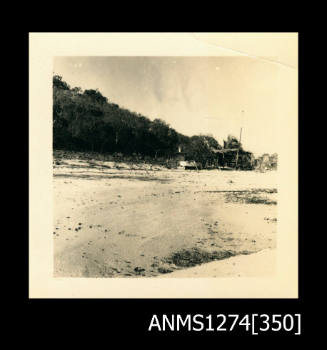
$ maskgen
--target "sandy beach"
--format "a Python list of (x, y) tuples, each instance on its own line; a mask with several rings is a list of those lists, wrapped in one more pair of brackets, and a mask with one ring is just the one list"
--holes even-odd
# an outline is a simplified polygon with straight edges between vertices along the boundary
[[(54, 277), (184, 277), (253, 276), (273, 273), (273, 263), (266, 268), (261, 264), (265, 261), (273, 261), (276, 245), (277, 199), (276, 172), (234, 171), (209, 170), (195, 171), (172, 169), (156, 166), (82, 160), (83, 159), (55, 159), (53, 172), (54, 224), (53, 236), (54, 242)], [(209, 270), (206, 266), (213, 266)]]
[(188, 278), (199, 277), (203, 278), (236, 277), (269, 277), (273, 276), (275, 272), (276, 256), (276, 249), (265, 249), (258, 252), (247, 255), (238, 255), (225, 259), (203, 264), (193, 267), (181, 270), (178, 270), (168, 274), (162, 275), (159, 277), (174, 278)]

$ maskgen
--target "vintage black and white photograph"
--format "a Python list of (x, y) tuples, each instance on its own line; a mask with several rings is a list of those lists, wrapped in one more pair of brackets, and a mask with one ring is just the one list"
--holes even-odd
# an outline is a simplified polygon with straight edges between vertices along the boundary
[(51, 229), (52, 250), (48, 253), (52, 263), (51, 277), (58, 280), (77, 279), (95, 280), (194, 279), (236, 279), (253, 278), (266, 280), (275, 277), (281, 267), (278, 261), (279, 252), (285, 249), (279, 230), (280, 211), (280, 159), (291, 154), (283, 147), (288, 126), (287, 111), (281, 101), (285, 101), (285, 73), (297, 69), (280, 62), (276, 56), (256, 56), (244, 54), (204, 55), (180, 55), (170, 51), (165, 55), (98, 55), (94, 53), (73, 55), (61, 54), (51, 56), (51, 72), (48, 76), (51, 87), (51, 180), (52, 192)]
[(198, 277), (265, 276), (274, 272), (277, 218), (277, 183), (278, 155), (276, 151), (276, 92), (278, 88), (278, 66), (248, 58), (223, 57), (55, 57), (54, 62), (53, 89), (53, 112), (54, 250), (54, 275), (70, 277)]

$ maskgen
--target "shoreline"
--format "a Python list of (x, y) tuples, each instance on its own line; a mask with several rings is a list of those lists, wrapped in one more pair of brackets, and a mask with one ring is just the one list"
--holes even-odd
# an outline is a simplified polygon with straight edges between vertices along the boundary
[(275, 271), (276, 259), (276, 248), (272, 249), (264, 249), (258, 252), (245, 255), (241, 254), (224, 259), (210, 262), (165, 274), (166, 275), (157, 276), (157, 278), (190, 278), (199, 277), (203, 278), (236, 277), (268, 277), (273, 275)]

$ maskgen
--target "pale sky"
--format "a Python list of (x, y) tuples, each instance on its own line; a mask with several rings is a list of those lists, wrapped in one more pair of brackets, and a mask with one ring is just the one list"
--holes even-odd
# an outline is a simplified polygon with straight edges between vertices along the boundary
[(278, 92), (282, 90), (280, 75), (280, 66), (267, 61), (245, 57), (124, 57), (56, 57), (54, 61), (54, 73), (61, 75), (70, 86), (85, 89), (98, 89), (108, 100), (132, 111), (142, 114), (151, 119), (159, 118), (164, 120), (179, 132), (189, 136), (200, 134), (212, 134), (222, 146), (229, 133), (238, 137), (242, 126), (242, 144), (245, 149), (259, 155), (266, 152), (271, 153), (277, 152), (276, 137), (281, 126), (277, 121), (282, 113), (280, 105)]

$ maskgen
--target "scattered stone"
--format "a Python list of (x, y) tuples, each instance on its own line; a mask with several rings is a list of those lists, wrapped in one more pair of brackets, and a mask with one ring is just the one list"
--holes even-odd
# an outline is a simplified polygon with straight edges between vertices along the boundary
[(174, 271), (172, 269), (168, 269), (164, 267), (159, 267), (158, 270), (158, 272), (163, 273), (163, 274), (168, 273)]
[(135, 267), (134, 270), (135, 272), (140, 273), (145, 271), (145, 269), (140, 267)]

